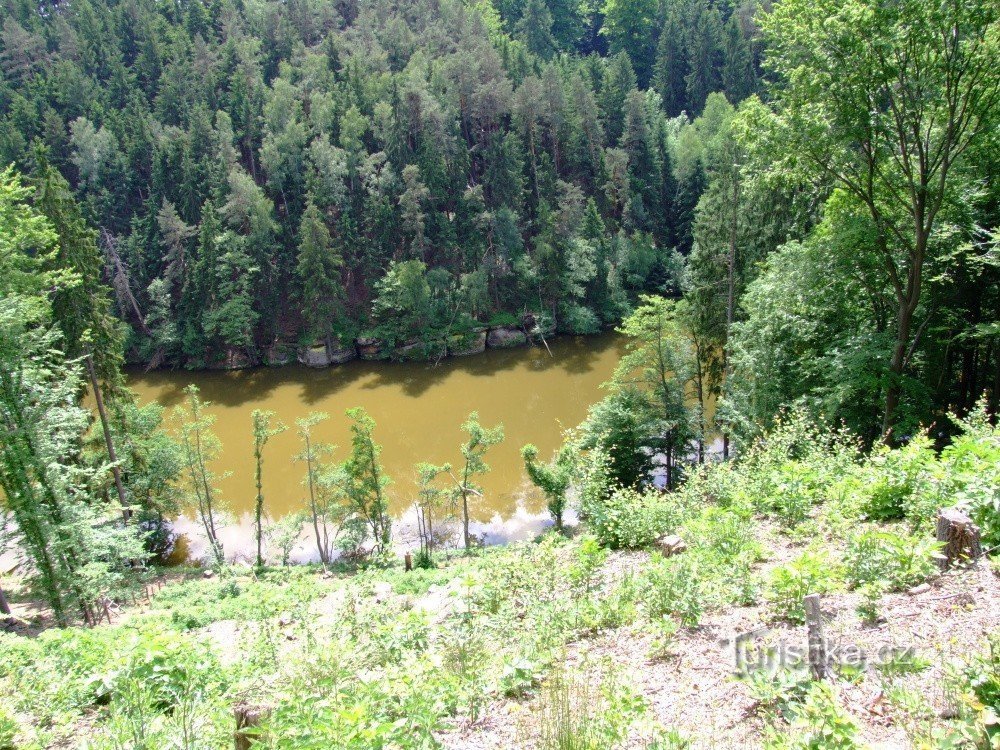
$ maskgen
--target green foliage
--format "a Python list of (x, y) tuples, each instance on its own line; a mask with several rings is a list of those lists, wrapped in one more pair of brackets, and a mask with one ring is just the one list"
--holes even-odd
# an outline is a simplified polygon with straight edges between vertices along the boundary
[(480, 423), (478, 413), (473, 411), (461, 428), (469, 437), (460, 447), (463, 460), (461, 475), (457, 477), (453, 475), (455, 499), (461, 501), (463, 525), (463, 537), (465, 549), (470, 551), (472, 543), (469, 527), (470, 519), (469, 500), (470, 496), (482, 496), (482, 488), (476, 482), (475, 478), (490, 471), (490, 467), (485, 460), (485, 456), (489, 449), (502, 442), (504, 438), (503, 424), (488, 429)]
[(61, 338), (57, 329), (51, 329), (47, 303), (16, 292), (0, 299), (0, 420), (5, 426), (5, 437), (0, 446), (0, 483), (4, 508), (16, 525), (15, 537), (30, 564), (29, 576), (36, 582), (60, 626), (68, 624), (72, 612), (86, 615), (101, 595), (119, 596), (128, 591), (133, 579), (132, 562), (146, 559), (141, 536), (121, 523), (119, 509), (97, 501), (96, 491), (107, 469), (83, 464), (80, 453), (90, 414), (76, 404), (82, 386), (78, 362), (67, 361), (60, 348)]
[(861, 473), (860, 483), (865, 497), (862, 507), (870, 519), (877, 521), (899, 520), (907, 516), (914, 517), (921, 512), (911, 510), (925, 489), (926, 473), (936, 458), (929, 437), (923, 433), (898, 449), (877, 448), (867, 458)]
[(856, 612), (858, 616), (864, 623), (872, 625), (878, 622), (880, 615), (879, 607), (885, 588), (881, 582), (873, 581), (859, 585), (858, 590), (860, 595), (860, 599), (856, 607)]
[(640, 491), (632, 489), (615, 489), (609, 496), (588, 502), (582, 508), (589, 527), (602, 545), (615, 549), (622, 548), (640, 548), (649, 546), (661, 535), (675, 528), (680, 519), (680, 512), (674, 500), (655, 489)]
[(685, 627), (692, 627), (698, 624), (705, 608), (704, 595), (704, 585), (698, 561), (694, 556), (684, 554), (665, 559), (655, 554), (643, 572), (639, 585), (647, 614), (650, 620), (656, 622), (667, 616), (676, 617)]
[(588, 673), (576, 673), (563, 670), (550, 677), (543, 687), (540, 707), (537, 715), (538, 729), (537, 747), (543, 750), (593, 750), (616, 747), (627, 738), (630, 729), (648, 708), (641, 697), (611, 674), (598, 671), (598, 677)]
[(644, 393), (632, 386), (627, 386), (613, 392), (589, 409), (587, 418), (581, 426), (580, 446), (585, 450), (592, 451), (597, 450), (606, 462), (604, 467), (612, 484), (624, 487), (635, 487), (646, 479), (652, 468), (652, 463), (648, 448), (655, 440), (659, 425), (658, 417), (654, 407)]
[(538, 450), (533, 444), (522, 446), (521, 454), (529, 478), (545, 495), (549, 512), (553, 519), (558, 530), (562, 529), (563, 515), (566, 508), (566, 494), (570, 486), (577, 460), (571, 445), (564, 445), (549, 464), (541, 464), (537, 463)]
[(19, 725), (13, 716), (2, 706), (0, 706), (0, 750), (16, 750), (15, 740), (19, 729)]
[(363, 408), (353, 408), (346, 412), (351, 422), (351, 454), (343, 466), (343, 490), (349, 504), (367, 526), (377, 551), (386, 551), (391, 541), (391, 519), (389, 515), (386, 489), (392, 480), (385, 474), (380, 460), (381, 446), (375, 442), (373, 435), (376, 424)]
[(217, 478), (209, 466), (218, 456), (222, 448), (221, 443), (211, 429), (215, 421), (215, 416), (205, 411), (210, 404), (201, 400), (198, 387), (191, 383), (185, 390), (186, 404), (174, 407), (173, 417), (177, 426), (185, 477), (188, 487), (189, 502), (197, 511), (215, 562), (220, 565), (224, 562), (224, 551), (218, 535), (218, 518), (219, 504), (218, 491), (215, 485)]
[(984, 655), (970, 660), (961, 677), (967, 700), (971, 705), (973, 723), (978, 736), (974, 736), (974, 740), (984, 740), (995, 743), (1000, 733), (997, 726), (1000, 719), (1000, 635), (995, 633), (990, 636), (988, 652)]
[(766, 746), (775, 750), (851, 750), (860, 747), (857, 737), (857, 725), (841, 705), (834, 687), (825, 682), (819, 681), (811, 683), (801, 702), (791, 709), (792, 716), (787, 733), (783, 736), (772, 736)]
[(867, 530), (856, 535), (849, 540), (844, 556), (844, 580), (851, 586), (859, 586), (863, 584), (880, 584), (891, 590), (901, 590), (921, 582), (938, 571), (935, 556), (940, 547), (939, 543), (926, 537), (905, 535), (889, 531)]
[(824, 594), (834, 590), (837, 584), (837, 572), (827, 555), (820, 552), (805, 551), (796, 558), (774, 569), (771, 574), (765, 594), (771, 605), (776, 616), (794, 622), (804, 622), (805, 615), (803, 600), (805, 596), (813, 593)]

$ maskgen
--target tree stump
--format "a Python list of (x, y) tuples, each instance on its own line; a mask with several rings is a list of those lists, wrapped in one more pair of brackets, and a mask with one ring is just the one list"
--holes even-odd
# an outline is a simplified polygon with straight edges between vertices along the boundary
[(813, 678), (818, 680), (825, 679), (827, 671), (827, 657), (826, 653), (819, 594), (810, 594), (804, 597), (804, 602), (808, 639), (808, 662)]
[(234, 713), (236, 722), (235, 743), (235, 750), (250, 750), (253, 741), (260, 737), (260, 723), (271, 714), (271, 707), (245, 703), (234, 706)]
[(940, 569), (944, 571), (965, 560), (977, 560), (982, 554), (980, 531), (967, 514), (955, 507), (941, 509), (938, 514), (937, 523), (937, 540), (943, 544), (938, 561)]

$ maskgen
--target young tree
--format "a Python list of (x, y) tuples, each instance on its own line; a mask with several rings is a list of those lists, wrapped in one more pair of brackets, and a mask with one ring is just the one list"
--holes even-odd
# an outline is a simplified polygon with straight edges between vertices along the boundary
[(647, 86), (651, 78), (657, 40), (656, 33), (656, 24), (658, 12), (658, 3), (654, 0), (605, 0), (603, 10), (605, 18), (602, 32), (608, 39), (611, 54), (617, 54), (623, 52), (628, 55), (637, 76), (640, 85)]
[(306, 475), (303, 481), (308, 490), (309, 511), (314, 531), (317, 549), (324, 568), (332, 561), (332, 542), (326, 520), (326, 504), (320, 481), (322, 469), (322, 457), (333, 451), (333, 446), (315, 442), (312, 432), (315, 426), (328, 418), (327, 413), (312, 412), (307, 417), (296, 420), (297, 430), (304, 449), (294, 458), (306, 463)]
[(39, 150), (36, 154), (37, 174), (34, 202), (39, 212), (47, 217), (57, 236), (57, 253), (51, 258), (52, 270), (64, 270), (75, 275), (78, 283), (55, 290), (52, 305), (54, 319), (63, 333), (62, 345), (68, 358), (73, 358), (92, 354), (97, 375), (104, 383), (106, 397), (120, 394), (123, 341), (119, 324), (113, 314), (110, 294), (101, 277), (104, 261), (95, 233), (87, 224), (67, 182), (49, 162), (43, 152)]
[(531, 443), (522, 447), (521, 455), (530, 479), (545, 495), (548, 509), (553, 518), (557, 530), (561, 531), (563, 527), (563, 517), (566, 506), (566, 494), (572, 482), (576, 461), (576, 457), (571, 445), (565, 443), (557, 453), (553, 460), (546, 464), (538, 463), (538, 448)]
[(435, 516), (449, 495), (447, 490), (435, 484), (439, 477), (451, 470), (450, 463), (439, 466), (423, 462), (417, 464), (415, 468), (418, 484), (418, 498), (415, 504), (420, 548), (418, 567), (428, 567), (433, 565), (433, 556), (436, 544), (434, 528)]
[(748, 124), (761, 135), (760, 146), (769, 153), (778, 169), (792, 168), (789, 157), (853, 195), (866, 208), (872, 220), (881, 264), (893, 292), (895, 340), (887, 364), (882, 429), (888, 441), (897, 418), (904, 377), (930, 318), (916, 320), (924, 290), (927, 266), (941, 261), (934, 240), (945, 205), (955, 198), (952, 169), (971, 145), (994, 128), (1000, 113), (1000, 79), (995, 73), (1000, 60), (996, 27), (999, 9), (996, 3), (966, 2), (929, 3), (913, 0), (876, 5), (862, 0), (793, 0), (782, 3), (761, 20), (769, 53), (771, 117), (758, 109)]
[(606, 487), (636, 487), (648, 480), (653, 467), (651, 449), (658, 443), (661, 424), (658, 412), (646, 394), (635, 386), (627, 385), (615, 390), (588, 410), (588, 415), (581, 427), (580, 448), (594, 456), (600, 457), (602, 469), (606, 475)]
[(263, 467), (263, 450), (270, 438), (278, 435), (288, 429), (283, 423), (274, 421), (274, 412), (254, 409), (251, 416), (254, 445), (256, 493), (254, 517), (254, 526), (257, 550), (256, 555), (256, 563), (259, 568), (263, 566), (262, 548), (264, 504), (262, 473)]
[(692, 379), (692, 358), (688, 342), (677, 315), (675, 301), (643, 294), (640, 306), (625, 320), (619, 330), (629, 338), (627, 353), (621, 358), (612, 382), (618, 387), (629, 385), (640, 387), (648, 394), (650, 401), (658, 410), (660, 438), (659, 443), (666, 455), (667, 487), (672, 488), (674, 481), (674, 468), (677, 461), (683, 454), (691, 437), (691, 415), (687, 403), (687, 388)]
[(502, 424), (492, 428), (485, 428), (480, 424), (478, 412), (472, 412), (462, 426), (462, 430), (467, 433), (468, 439), (459, 447), (463, 457), (463, 462), (460, 478), (451, 473), (455, 485), (454, 496), (461, 501), (463, 522), (463, 539), (466, 552), (471, 548), (469, 498), (472, 494), (482, 498), (482, 488), (475, 483), (475, 478), (490, 471), (490, 467), (484, 460), (485, 455), (490, 448), (502, 442), (504, 435)]
[(376, 424), (363, 408), (353, 408), (345, 412), (351, 421), (352, 445), (351, 455), (343, 465), (344, 494), (354, 510), (367, 524), (373, 539), (376, 553), (389, 551), (392, 531), (386, 489), (391, 480), (385, 474), (380, 460), (381, 446), (374, 441), (373, 434)]
[(221, 565), (225, 562), (223, 546), (218, 534), (218, 523), (217, 516), (219, 505), (215, 483), (218, 478), (208, 466), (218, 458), (222, 448), (221, 442), (211, 429), (217, 417), (205, 411), (210, 404), (201, 400), (198, 387), (192, 383), (184, 389), (187, 404), (175, 406), (173, 417), (178, 426), (184, 467), (189, 489), (215, 560), (216, 564)]

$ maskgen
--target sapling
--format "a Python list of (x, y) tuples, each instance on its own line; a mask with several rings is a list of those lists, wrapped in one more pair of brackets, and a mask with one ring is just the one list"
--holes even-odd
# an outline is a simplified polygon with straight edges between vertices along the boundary
[(254, 526), (256, 545), (256, 564), (258, 568), (263, 567), (262, 547), (263, 533), (264, 499), (262, 485), (263, 450), (270, 438), (275, 436), (285, 431), (287, 427), (280, 422), (274, 422), (274, 413), (270, 411), (254, 410), (251, 415), (254, 441), (255, 475), (257, 492), (255, 501)]

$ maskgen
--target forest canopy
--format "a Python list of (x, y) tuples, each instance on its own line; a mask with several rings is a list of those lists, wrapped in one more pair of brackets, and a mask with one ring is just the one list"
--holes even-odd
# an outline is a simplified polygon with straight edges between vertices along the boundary
[(735, 435), (754, 435), (781, 407), (799, 403), (823, 418), (843, 419), (868, 439), (938, 421), (948, 405), (965, 412), (984, 391), (1000, 391), (997, 241), (997, 10), (991, 2), (848, 2), (673, 0), (410, 2), (182, 2), (88, 0), (39, 4), (7, 2), (0, 31), (0, 157), (39, 186), (38, 207), (56, 225), (74, 198), (100, 249), (84, 275), (86, 289), (109, 284), (123, 337), (100, 310), (91, 311), (108, 357), (154, 366), (231, 367), (273, 361), (275, 350), (323, 346), (329, 352), (363, 338), (410, 351), (439, 351), (430, 345), (484, 326), (530, 321), (570, 334), (594, 333), (627, 319), (645, 294), (684, 298), (682, 328), (690, 333), (699, 394), (722, 399), (717, 428)]

